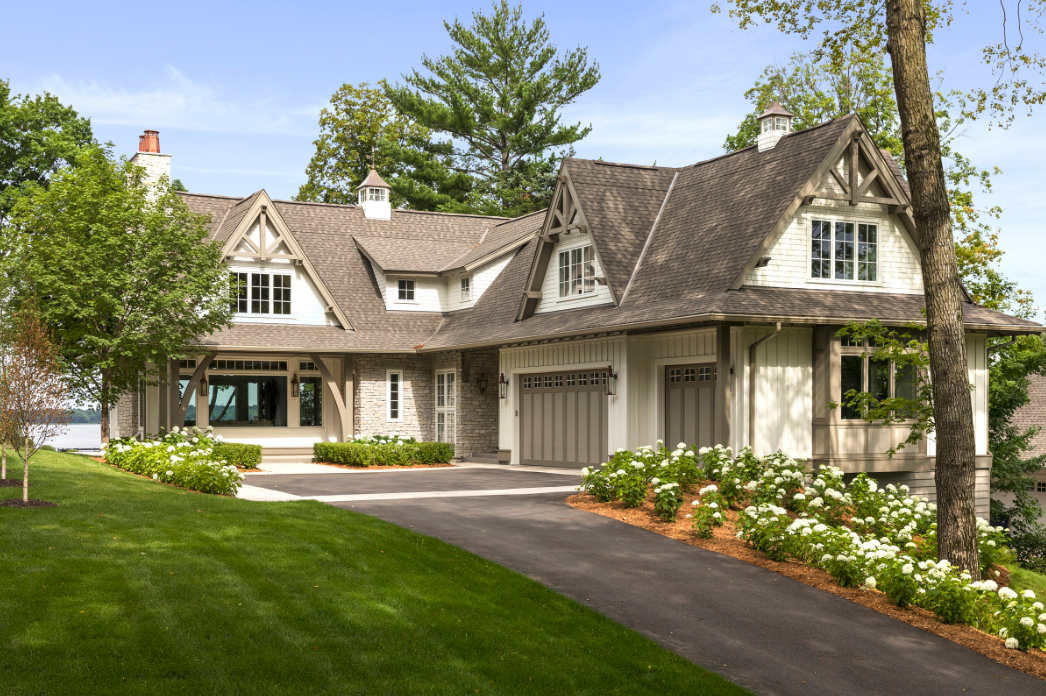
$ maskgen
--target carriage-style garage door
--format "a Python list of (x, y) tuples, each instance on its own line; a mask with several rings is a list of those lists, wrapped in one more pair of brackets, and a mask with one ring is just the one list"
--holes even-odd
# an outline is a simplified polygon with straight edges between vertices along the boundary
[(665, 368), (666, 384), (666, 445), (670, 448), (681, 442), (698, 447), (714, 447), (714, 403), (716, 372), (715, 365), (671, 365)]
[(604, 463), (608, 460), (608, 416), (604, 371), (570, 371), (520, 376), (520, 440), (522, 464), (575, 468)]

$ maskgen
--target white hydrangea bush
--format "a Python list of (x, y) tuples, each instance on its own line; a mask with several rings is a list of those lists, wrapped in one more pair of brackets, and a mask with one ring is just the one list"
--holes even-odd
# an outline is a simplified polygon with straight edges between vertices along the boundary
[(1046, 648), (1046, 612), (1030, 591), (1020, 595), (988, 578), (995, 565), (1010, 556), (1006, 531), (978, 518), (977, 529), (982, 578), (974, 578), (937, 556), (937, 507), (923, 498), (910, 495), (908, 486), (880, 485), (863, 473), (846, 484), (842, 470), (829, 466), (813, 472), (781, 452), (758, 458), (746, 447), (736, 454), (722, 446), (694, 451), (682, 442), (671, 452), (659, 441), (656, 447), (641, 447), (635, 452), (619, 449), (603, 469), (586, 469), (583, 487), (601, 500), (631, 500), (625, 505), (640, 506), (652, 481), (659, 493), (678, 490), (665, 484), (675, 483), (688, 494), (702, 481), (710, 481), (688, 509), (698, 536), (707, 538), (722, 521), (727, 508), (744, 506), (736, 522), (737, 536), (778, 562), (793, 558), (825, 570), (843, 586), (880, 590), (899, 606), (917, 605), (934, 612), (943, 622), (968, 624), (1006, 639), (1009, 648)]
[(168, 435), (139, 441), (133, 438), (115, 439), (103, 447), (105, 459), (108, 463), (131, 472), (150, 477), (156, 481), (173, 484), (187, 489), (222, 495), (235, 495), (245, 477), (235, 466), (214, 457), (213, 446), (223, 438), (213, 435), (212, 429), (188, 428), (183, 429), (176, 427)]

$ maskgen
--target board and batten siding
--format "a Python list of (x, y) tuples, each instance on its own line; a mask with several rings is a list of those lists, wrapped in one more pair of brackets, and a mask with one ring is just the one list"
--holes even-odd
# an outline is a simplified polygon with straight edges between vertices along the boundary
[[(781, 450), (796, 459), (806, 459), (812, 456), (813, 377), (812, 351), (813, 343), (812, 328), (785, 328), (778, 335), (756, 348), (755, 375), (755, 454), (762, 456)], [(731, 362), (733, 366), (730, 443), (735, 452), (749, 444), (749, 348), (753, 342), (773, 331), (770, 327), (730, 327)]]
[[(656, 440), (665, 438), (665, 370), (667, 365), (699, 363), (714, 363), (716, 359), (716, 328), (679, 332), (633, 336), (628, 338), (628, 391), (631, 397), (628, 404), (628, 419), (627, 448), (632, 450), (643, 445), (653, 446)], [(714, 408), (722, 408), (718, 402)], [(720, 374), (719, 379), (726, 378)]]
[[(606, 304), (614, 301), (607, 284), (596, 283), (594, 293), (564, 298), (559, 298), (559, 253), (592, 244), (591, 234), (575, 231), (568, 235), (562, 235), (554, 247), (542, 286), (542, 296), (535, 309), (535, 314)], [(603, 272), (597, 256), (595, 262), (595, 276), (602, 276)]]
[[(773, 243), (766, 255), (770, 257), (769, 265), (752, 270), (744, 282), (747, 286), (813, 289), (850, 290), (864, 292), (923, 294), (920, 258), (917, 248), (896, 215), (889, 215), (881, 205), (864, 203), (853, 206), (844, 201), (817, 199), (814, 205), (800, 207), (787, 227)], [(878, 269), (876, 282), (849, 281), (811, 278), (811, 222), (816, 219), (838, 221), (868, 222), (878, 225), (878, 246), (877, 253)], [(829, 171), (819, 190), (843, 194), (842, 190)], [(845, 157), (837, 167), (845, 179), (848, 175), (848, 164)]]
[(500, 372), (509, 379), (508, 398), (499, 400), (499, 448), (512, 450), (512, 464), (518, 464), (520, 460), (519, 425), (520, 375), (573, 369), (598, 369), (612, 366), (618, 375), (616, 395), (608, 397), (608, 451), (612, 452), (619, 447), (628, 447), (627, 435), (629, 391), (628, 368), (626, 358), (626, 338), (622, 336), (545, 344), (533, 346), (503, 348), (500, 352)]
[(266, 314), (238, 313), (234, 315), (234, 323), (247, 323), (284, 324), (307, 326), (325, 326), (338, 325), (336, 320), (326, 312), (326, 305), (316, 285), (302, 266), (295, 266), (288, 262), (276, 260), (268, 262), (239, 260), (235, 259), (228, 264), (230, 272), (243, 272), (248, 274), (248, 306), (250, 306), (250, 273), (263, 273), (292, 276), (291, 299), (291, 315), (273, 315), (271, 309), (272, 288), (270, 279), (270, 312)]

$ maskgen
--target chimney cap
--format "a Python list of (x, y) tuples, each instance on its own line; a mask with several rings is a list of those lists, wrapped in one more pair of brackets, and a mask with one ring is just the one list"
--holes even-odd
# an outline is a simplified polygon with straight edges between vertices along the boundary
[(761, 119), (773, 116), (778, 116), (793, 117), (793, 114), (787, 111), (777, 100), (773, 100), (771, 104), (767, 108), (759, 117)]
[(155, 153), (160, 153), (159, 132), (155, 130), (145, 130), (143, 135), (138, 136), (140, 139), (138, 151), (140, 152)]
[(373, 168), (363, 182), (357, 188), (357, 190), (367, 187), (377, 187), (389, 189), (391, 188), (378, 174)]

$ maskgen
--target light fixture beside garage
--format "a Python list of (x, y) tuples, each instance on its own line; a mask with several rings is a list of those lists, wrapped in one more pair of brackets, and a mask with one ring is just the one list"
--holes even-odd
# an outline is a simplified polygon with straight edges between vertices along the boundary
[(509, 381), (502, 372), (499, 378), (499, 390), (501, 399), (507, 399), (508, 395), (508, 389)]
[(484, 373), (481, 373), (476, 380), (476, 384), (478, 388), (481, 395), (485, 393), (486, 388), (488, 384), (488, 379)]
[(608, 366), (605, 373), (605, 395), (610, 396), (616, 395), (616, 383), (617, 375), (612, 366)]

